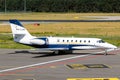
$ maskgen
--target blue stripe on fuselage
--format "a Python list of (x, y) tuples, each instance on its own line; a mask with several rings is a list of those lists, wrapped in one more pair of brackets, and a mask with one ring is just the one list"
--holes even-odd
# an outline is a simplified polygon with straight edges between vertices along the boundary
[(33, 45), (35, 44), (29, 45), (36, 48), (52, 48), (50, 49), (54, 48), (52, 49), (57, 48), (63, 48), (69, 50), (67, 49), (71, 50), (73, 47), (82, 46), (93, 46), (95, 45), (82, 44), (49, 44), (48, 38), (44, 37), (40, 37), (42, 38), (37, 38), (35, 39), (40, 39), (45, 41), (45, 44), (43, 45)]
[(85, 45), (81, 44), (75, 45), (67, 44), (69, 45), (65, 44), (51, 44), (47, 45), (29, 45), (36, 48), (65, 48), (71, 50), (73, 48), (71, 47), (84, 46), (95, 46), (93, 45)]
[(48, 38), (44, 37), (40, 37), (42, 38), (37, 38), (35, 39), (40, 39), (45, 41), (45, 45), (29, 45), (36, 48), (52, 48), (50, 49), (54, 48), (52, 49), (57, 48), (62, 48), (71, 50), (73, 48), (71, 47), (84, 46), (95, 46), (93, 45), (80, 44), (48, 44)]

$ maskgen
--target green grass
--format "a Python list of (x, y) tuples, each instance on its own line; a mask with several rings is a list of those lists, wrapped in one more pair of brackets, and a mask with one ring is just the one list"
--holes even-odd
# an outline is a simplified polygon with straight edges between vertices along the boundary
[(0, 48), (4, 48), (13, 49), (11, 48), (18, 49), (18, 48), (21, 49), (31, 49), (31, 47), (21, 44), (17, 43), (13, 41), (13, 38), (11, 34), (0, 34)]

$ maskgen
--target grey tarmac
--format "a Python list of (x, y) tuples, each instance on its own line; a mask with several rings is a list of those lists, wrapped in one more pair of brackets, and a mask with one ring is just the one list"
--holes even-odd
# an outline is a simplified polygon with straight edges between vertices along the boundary
[[(0, 49), (0, 80), (67, 80), (67, 78), (98, 78), (105, 77), (103, 78), (115, 77), (120, 78), (120, 49), (114, 51), (108, 52), (110, 53), (106, 56), (101, 53), (98, 54), (97, 52), (101, 52), (101, 50), (84, 50), (74, 51), (74, 53), (72, 54), (61, 54), (57, 55), (53, 54), (50, 52), (41, 50), (37, 51), (36, 50), (18, 49)], [(73, 65), (76, 64), (84, 65), (95, 64), (103, 64), (109, 66), (109, 68), (86, 68), (72, 69), (67, 66), (68, 65)], [(28, 67), (23, 67), (26, 66)], [(7, 71), (2, 71), (5, 70)]]

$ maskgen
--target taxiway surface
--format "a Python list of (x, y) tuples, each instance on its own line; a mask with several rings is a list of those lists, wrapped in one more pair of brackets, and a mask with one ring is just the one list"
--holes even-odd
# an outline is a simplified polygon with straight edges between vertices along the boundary
[[(97, 52), (98, 51), (76, 51), (72, 54), (68, 54), (54, 55), (50, 53), (42, 51), (40, 53), (36, 51), (32, 50), (13, 49), (0, 49), (0, 80), (67, 80), (67, 78), (74, 78), (93, 77), (114, 77), (120, 77), (120, 49), (113, 51), (109, 52), (109, 55), (105, 56), (102, 54), (93, 54)], [(94, 68), (96, 67), (90, 68), (83, 67), (80, 65), (90, 65), (93, 64), (101, 64), (106, 65), (109, 67), (107, 68)], [(68, 65), (76, 65), (74, 64), (79, 64), (78, 68), (72, 69), (67, 66)]]

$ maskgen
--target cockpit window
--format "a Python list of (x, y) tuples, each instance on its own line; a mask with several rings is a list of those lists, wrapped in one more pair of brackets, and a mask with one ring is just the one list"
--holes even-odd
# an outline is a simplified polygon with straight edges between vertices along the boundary
[(96, 41), (99, 43), (105, 43), (105, 41), (101, 40)]

